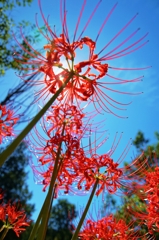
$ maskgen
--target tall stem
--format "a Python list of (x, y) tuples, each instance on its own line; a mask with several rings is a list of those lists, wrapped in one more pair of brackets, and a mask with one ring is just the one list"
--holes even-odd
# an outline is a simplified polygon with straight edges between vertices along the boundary
[(3, 240), (5, 237), (9, 229), (8, 228), (4, 228), (4, 229), (1, 236), (0, 240)]
[(82, 225), (87, 213), (89, 208), (95, 192), (99, 181), (97, 178), (96, 181), (94, 185), (90, 196), (86, 206), (82, 215), (82, 217), (81, 217), (75, 232), (73, 235), (71, 240), (76, 240), (78, 238), (78, 234), (80, 230)]
[[(52, 175), (49, 188), (48, 196), (47, 196), (49, 200), (49, 205), (46, 206), (48, 210), (49, 211), (46, 211), (42, 218), (40, 231), (38, 235), (38, 239), (40, 240), (44, 240), (45, 238), (48, 222), (50, 213), (52, 206), (53, 199), (54, 195), (54, 193), (55, 187), (54, 189), (56, 179), (57, 177), (59, 168), (58, 167), (59, 163), (59, 159), (61, 152), (62, 141), (61, 141), (58, 147), (57, 155), (55, 161), (54, 169)], [(65, 124), (64, 123), (61, 135), (62, 137), (64, 134), (65, 128)]]
[[(45, 238), (49, 216), (51, 210), (54, 194), (55, 186), (54, 188), (55, 183), (58, 173), (59, 168), (58, 167), (59, 163), (59, 159), (61, 151), (61, 148), (62, 142), (61, 142), (58, 147), (57, 155), (56, 156), (54, 168), (51, 179), (50, 183), (49, 190), (44, 203), (40, 212), (37, 220), (34, 226), (30, 235), (29, 240), (34, 240), (34, 239), (37, 235), (38, 239), (38, 240), (42, 240), (45, 239)], [(64, 135), (65, 125), (64, 123), (61, 135), (62, 136)]]
[(26, 136), (36, 124), (48, 109), (56, 99), (65, 87), (74, 74), (74, 72), (72, 71), (69, 76), (63, 84), (59, 89), (54, 95), (46, 104), (32, 120), (24, 129), (18, 136), (9, 146), (9, 147), (0, 154), (0, 166), (2, 166), (5, 161), (13, 152), (20, 143)]

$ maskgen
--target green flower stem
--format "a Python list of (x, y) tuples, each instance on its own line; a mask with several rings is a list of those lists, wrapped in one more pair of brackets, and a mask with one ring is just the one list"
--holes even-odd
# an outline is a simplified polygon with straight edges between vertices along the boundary
[[(49, 217), (51, 210), (54, 194), (53, 188), (55, 191), (55, 186), (54, 188), (55, 183), (58, 173), (59, 168), (58, 168), (60, 153), (61, 153), (61, 149), (62, 141), (59, 145), (57, 153), (57, 156), (55, 160), (54, 170), (53, 171), (52, 176), (48, 193), (44, 203), (40, 212), (37, 220), (34, 226), (30, 235), (29, 240), (33, 240), (37, 237), (38, 240), (42, 240), (45, 239), (46, 232), (47, 228), (47, 224), (49, 219)], [(65, 128), (65, 123), (63, 126), (62, 133), (61, 135), (63, 136)]]
[(17, 137), (10, 145), (9, 147), (0, 154), (0, 166), (2, 166), (5, 161), (13, 152), (20, 143), (26, 136), (36, 124), (48, 109), (56, 99), (65, 87), (74, 74), (74, 72), (72, 71), (67, 79), (59, 89), (40, 111), (39, 112), (25, 128)]
[(34, 225), (33, 229), (32, 230), (28, 240), (32, 240), (37, 239), (38, 228), (39, 230), (41, 226), (41, 220), (44, 213), (45, 215), (45, 210), (48, 205), (47, 204), (48, 195), (47, 193), (47, 197), (46, 197), (40, 212), (35, 224)]
[(3, 240), (4, 239), (6, 235), (9, 230), (9, 228), (4, 228), (4, 229), (0, 238), (0, 240)]
[(47, 199), (44, 210), (40, 226), (38, 230), (39, 230), (37, 235), (37, 239), (41, 240), (45, 240), (46, 233), (47, 229), (48, 223), (49, 220), (52, 207), (53, 199), (54, 195), (54, 191), (52, 189), (50, 193), (48, 191)]
[(99, 181), (99, 179), (96, 179), (96, 181), (94, 185), (90, 196), (86, 206), (83, 213), (81, 218), (76, 229), (75, 233), (73, 235), (71, 240), (77, 240), (79, 232), (83, 223), (89, 208), (95, 192)]
[(44, 202), (38, 217), (36, 221), (36, 223), (35, 223), (30, 235), (28, 240), (33, 240), (38, 238), (36, 238), (37, 234), (38, 227), (39, 227), (43, 212), (44, 212), (46, 203), (46, 199), (45, 197), (45, 202)]
[[(58, 168), (59, 162), (61, 151), (62, 141), (59, 145), (55, 162), (54, 169), (53, 171), (51, 180), (49, 188), (48, 197), (47, 195), (48, 200), (46, 204), (46, 209), (44, 211), (44, 215), (43, 213), (40, 229), (38, 235), (38, 240), (45, 240), (45, 238), (48, 222), (50, 214), (51, 209), (52, 207), (52, 203), (54, 195), (54, 193), (53, 188), (55, 191), (54, 185), (55, 187), (55, 183), (58, 173), (58, 172), (60, 168)], [(64, 123), (61, 135), (62, 136), (64, 135), (65, 125)]]

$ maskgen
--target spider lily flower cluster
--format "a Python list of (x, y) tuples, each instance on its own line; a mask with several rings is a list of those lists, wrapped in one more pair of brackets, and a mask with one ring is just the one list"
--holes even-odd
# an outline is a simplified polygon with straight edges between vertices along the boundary
[(19, 116), (16, 116), (14, 112), (15, 111), (10, 109), (6, 106), (4, 106), (0, 105), (0, 144), (2, 143), (3, 139), (5, 139), (7, 137), (11, 136), (15, 136), (13, 129), (14, 125), (16, 124), (19, 119)]
[[(35, 137), (33, 133), (29, 140), (32, 144), (32, 150), (38, 158), (38, 166), (31, 161), (31, 164), (35, 177), (39, 183), (43, 184), (44, 186), (43, 190), (45, 191), (46, 187), (50, 184), (52, 173), (55, 167), (59, 145), (60, 147), (60, 153), (56, 171), (57, 175), (55, 187), (56, 189), (54, 198), (55, 196), (56, 198), (59, 190), (64, 190), (64, 193), (72, 193), (82, 195), (88, 192), (92, 187), (97, 179), (99, 180), (99, 187), (96, 193), (97, 197), (101, 192), (107, 191), (111, 193), (115, 193), (119, 187), (125, 183), (125, 187), (129, 181), (128, 177), (124, 174), (125, 170), (119, 167), (119, 164), (128, 152), (131, 145), (131, 140), (128, 144), (116, 163), (111, 157), (115, 151), (122, 137), (119, 138), (118, 142), (115, 140), (108, 154), (98, 155), (96, 152), (99, 146), (103, 145), (107, 139), (106, 137), (98, 146), (94, 141), (94, 150), (90, 144), (88, 151), (87, 147), (81, 146), (81, 141), (89, 136), (90, 132), (97, 131), (97, 128), (93, 130), (93, 124), (88, 124), (92, 116), (87, 119), (84, 114), (73, 105), (63, 104), (59, 106), (53, 106), (43, 119), (41, 124), (46, 136), (46, 140), (43, 135), (38, 133), (38, 129), (34, 129), (39, 141)], [(45, 121), (48, 123), (46, 127)], [(84, 117), (86, 118), (84, 122)]]
[[(149, 68), (122, 68), (111, 65), (111, 60), (120, 58), (135, 51), (144, 46), (147, 42), (147, 33), (136, 41), (124, 47), (124, 44), (128, 42), (138, 33), (139, 28), (131, 34), (114, 48), (109, 51), (107, 49), (125, 30), (133, 21), (136, 18), (137, 14), (107, 43), (103, 47), (100, 51), (97, 51), (98, 40), (107, 22), (118, 4), (115, 4), (106, 17), (94, 40), (89, 37), (84, 35), (101, 2), (100, 0), (90, 15), (80, 34), (78, 35), (79, 27), (87, 0), (84, 0), (80, 12), (75, 28), (73, 39), (70, 40), (67, 23), (67, 19), (66, 0), (60, 0), (60, 13), (62, 29), (61, 34), (57, 35), (56, 29), (52, 30), (43, 13), (40, 0), (38, 0), (42, 17), (48, 33), (43, 32), (38, 25), (38, 21), (36, 21), (38, 29), (47, 42), (44, 46), (44, 50), (46, 50), (46, 55), (44, 56), (33, 48), (27, 41), (21, 32), (23, 40), (27, 44), (31, 51), (26, 49), (15, 39), (19, 45), (31, 57), (21, 59), (18, 53), (14, 53), (17, 57), (19, 63), (28, 65), (24, 69), (30, 72), (20, 78), (26, 82), (26, 77), (40, 73), (40, 79), (36, 80), (35, 86), (41, 86), (41, 90), (37, 90), (35, 103), (41, 99), (45, 102), (48, 98), (56, 95), (56, 102), (49, 105), (45, 111), (45, 116), (41, 119), (41, 123), (45, 136), (38, 129), (37, 125), (28, 138), (29, 143), (32, 147), (32, 151), (38, 156), (38, 164), (31, 164), (35, 177), (39, 183), (43, 185), (44, 192), (48, 186), (53, 186), (51, 197), (57, 197), (61, 190), (64, 194), (71, 193), (81, 195), (88, 193), (92, 190), (88, 204), (89, 205), (94, 194), (98, 196), (105, 191), (114, 194), (120, 189), (124, 190), (125, 194), (133, 190), (131, 182), (136, 181), (135, 173), (127, 174), (129, 169), (133, 166), (138, 164), (138, 158), (132, 164), (122, 168), (119, 165), (125, 158), (131, 146), (131, 142), (128, 143), (117, 162), (112, 157), (114, 152), (119, 144), (120, 140), (114, 142), (108, 153), (102, 154), (97, 154), (97, 149), (106, 142), (107, 136), (98, 146), (93, 140), (94, 148), (91, 142), (92, 132), (97, 132), (99, 127), (95, 127), (90, 122), (96, 114), (103, 112), (110, 113), (120, 117), (114, 110), (124, 110), (124, 106), (130, 104), (119, 102), (111, 97), (110, 92), (125, 94), (141, 94), (117, 90), (109, 87), (109, 85), (120, 85), (139, 82), (144, 77), (142, 76), (132, 79), (122, 79), (116, 76), (110, 74), (110, 70), (118, 71), (131, 70), (141, 70)], [(85, 228), (80, 232), (79, 238), (93, 240), (97, 239), (138, 239), (135, 231), (122, 220), (118, 221), (111, 215), (96, 222), (89, 220)], [(84, 102), (88, 107), (91, 102), (94, 106), (96, 111), (90, 117), (81, 106)], [(88, 57), (78, 62), (78, 52), (88, 48)], [(82, 222), (80, 222), (72, 239), (76, 239), (80, 229)], [(11, 117), (12, 123), (7, 130), (11, 132), (13, 124), (18, 119)], [(83, 146), (82, 140), (86, 138), (90, 139), (88, 146)], [(149, 207), (154, 213), (151, 198)], [(3, 123), (3, 131), (1, 135), (8, 135), (4, 132), (5, 126)], [(136, 172), (140, 172), (143, 170), (142, 165)], [(156, 223), (150, 221), (149, 228)], [(84, 214), (80, 220), (84, 221)], [(1, 110), (4, 116), (6, 112)], [(31, 78), (29, 83), (33, 84)], [(153, 199), (157, 200), (156, 195)], [(158, 223), (154, 226), (158, 227)]]
[[(43, 119), (41, 125), (42, 126), (46, 136), (46, 138), (38, 133), (38, 131), (35, 127), (35, 132), (40, 140), (35, 139), (35, 134), (32, 134), (31, 140), (33, 150), (38, 157), (38, 161), (39, 163), (37, 167), (33, 164), (32, 165), (33, 170), (37, 178), (42, 177), (44, 178), (42, 182), (44, 185), (44, 189), (49, 185), (53, 169), (56, 161), (58, 149), (60, 144), (59, 167), (58, 165), (59, 172), (56, 183), (56, 189), (64, 188), (67, 193), (71, 189), (70, 187), (74, 182), (78, 182), (76, 178), (80, 175), (89, 167), (89, 161), (92, 161), (87, 156), (90, 151), (85, 149), (81, 145), (82, 139), (86, 139), (91, 136), (93, 131), (97, 131), (97, 127), (93, 126), (93, 125), (90, 121), (96, 114), (85, 116), (87, 115), (83, 113), (74, 105), (63, 104), (59, 106), (54, 106), (48, 111), (46, 115)], [(43, 171), (42, 167), (47, 167), (47, 171)], [(106, 141), (106, 138), (105, 138), (100, 145)], [(82, 167), (82, 162), (86, 164), (86, 165)], [(96, 145), (96, 150), (98, 147)], [(93, 152), (93, 149), (90, 150)]]
[[(21, 209), (21, 207), (20, 203), (15, 203), (7, 202), (9, 203), (4, 203), (3, 198), (3, 193), (1, 189), (0, 190), (0, 221), (4, 222), (3, 223), (2, 228), (1, 226), (0, 232), (5, 233), (5, 236), (9, 230), (10, 229), (12, 229), (16, 234), (18, 238), (22, 232), (25, 231), (25, 227), (29, 226), (30, 225), (30, 221), (27, 218), (24, 210)], [(3, 237), (5, 237), (4, 235)]]
[(134, 212), (134, 206), (128, 206), (128, 210), (134, 217), (138, 222), (139, 226), (146, 226), (148, 230), (148, 233), (153, 236), (154, 233), (159, 232), (159, 185), (158, 181), (159, 177), (159, 169), (156, 159), (154, 163), (149, 166), (142, 168), (141, 174), (143, 174), (142, 181), (140, 179), (140, 173), (139, 175), (137, 174), (136, 178), (137, 182), (134, 184), (135, 188), (135, 193), (141, 201), (145, 203), (145, 208), (144, 210), (140, 210), (140, 208), (136, 208)]
[(133, 240), (137, 239), (137, 235), (133, 230), (131, 225), (127, 225), (124, 220), (120, 219), (122, 220), (116, 221), (112, 214), (97, 221), (93, 221), (92, 219), (87, 219), (86, 222), (85, 226), (84, 226), (82, 231), (80, 232), (79, 237), (82, 240), (93, 240), (97, 239), (108, 240), (108, 239), (113, 240), (118, 240), (122, 239), (124, 240), (135, 239)]
[(144, 213), (140, 211), (136, 213), (135, 212), (135, 217), (139, 219), (143, 222), (143, 224), (147, 226), (149, 233), (153, 235), (155, 232), (159, 232), (159, 189), (159, 185), (158, 181), (159, 177), (159, 167), (157, 167), (151, 172), (147, 172), (145, 181), (145, 185), (143, 187), (146, 197), (145, 202), (146, 200), (146, 212)]

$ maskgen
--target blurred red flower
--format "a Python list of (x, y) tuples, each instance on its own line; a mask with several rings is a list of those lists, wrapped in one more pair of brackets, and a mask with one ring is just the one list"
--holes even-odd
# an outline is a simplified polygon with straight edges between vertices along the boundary
[(118, 221), (112, 216), (114, 215), (109, 215), (97, 221), (93, 221), (92, 219), (86, 220), (86, 222), (84, 225), (83, 229), (79, 234), (79, 236), (81, 240), (93, 240), (97, 239), (108, 240), (117, 240), (121, 239), (124, 240), (128, 240), (133, 239), (131, 240), (136, 240), (138, 239), (137, 235), (135, 238), (135, 232), (134, 234), (133, 230), (130, 225), (127, 225), (122, 219)]
[(8, 136), (12, 136), (16, 135), (14, 133), (13, 127), (17, 122), (19, 120), (19, 116), (15, 116), (15, 114), (13, 110), (7, 108), (7, 106), (4, 106), (0, 105), (0, 144), (1, 144), (4, 138)]
[[(24, 210), (21, 210), (21, 206), (20, 203), (14, 203), (12, 204), (11, 202), (7, 203), (7, 204), (2, 201), (0, 204), (0, 221), (4, 222), (2, 227), (1, 230), (2, 232), (4, 228), (11, 229), (16, 233), (17, 237), (19, 237), (21, 233), (21, 232), (27, 230), (24, 228), (30, 225), (30, 220), (28, 220)], [(0, 191), (2, 192), (1, 188)]]

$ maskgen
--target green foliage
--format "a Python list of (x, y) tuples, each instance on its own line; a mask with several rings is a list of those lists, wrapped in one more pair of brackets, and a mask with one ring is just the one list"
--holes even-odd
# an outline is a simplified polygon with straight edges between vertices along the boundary
[(21, 143), (14, 152), (0, 169), (0, 180), (1, 186), (0, 186), (4, 191), (4, 198), (6, 202), (11, 201), (15, 201), (20, 201), (22, 206), (25, 208), (26, 214), (27, 214), (29, 218), (32, 214), (34, 210), (34, 205), (27, 202), (32, 198), (32, 193), (29, 191), (28, 186), (26, 183), (27, 177), (28, 179), (28, 174), (25, 170), (26, 166), (28, 165), (29, 155), (27, 152), (26, 144), (25, 143)]
[(0, 4), (1, 3), (3, 7), (2, 6), (2, 10), (6, 10), (4, 11), (8, 10), (12, 10), (16, 5), (19, 6), (23, 6), (25, 7), (26, 5), (30, 5), (33, 0), (11, 0), (13, 1), (9, 0), (0, 0)]
[[(34, 33), (35, 26), (34, 24), (32, 25), (27, 21), (22, 20), (15, 28), (15, 22), (13, 18), (11, 16), (11, 12), (14, 8), (22, 6), (24, 7), (28, 4), (30, 6), (33, 0), (18, 0), (14, 1), (8, 0), (0, 0), (0, 53), (0, 76), (6, 75), (5, 74), (6, 70), (10, 69), (14, 69), (19, 71), (20, 73), (20, 69), (22, 72), (22, 68), (21, 64), (17, 63), (13, 56), (15, 51), (19, 54), (24, 58), (25, 57), (29, 58), (30, 56), (21, 49), (14, 40), (12, 31), (20, 33), (20, 28), (22, 28), (25, 33), (25, 37), (27, 41), (31, 44), (32, 44), (38, 41), (39, 36), (36, 32), (35, 36), (29, 33), (33, 32)], [(20, 44), (28, 50), (28, 47), (26, 43), (22, 38), (23, 37), (19, 36), (17, 38), (20, 42)], [(26, 26), (28, 30), (29, 28), (29, 32), (25, 30)], [(29, 51), (31, 51), (30, 48)]]
[[(27, 213), (28, 218), (30, 218), (34, 210), (34, 205), (28, 202), (31, 200), (32, 194), (29, 190), (26, 181), (28, 177), (28, 173), (24, 170), (28, 164), (29, 157), (28, 150), (25, 143), (22, 142), (18, 147), (15, 152), (14, 152), (0, 169), (0, 181), (1, 185), (0, 188), (2, 188), (4, 192), (4, 201), (7, 202), (11, 201), (12, 202), (16, 201), (20, 201), (22, 208), (25, 209), (26, 215)], [(15, 239), (23, 240), (27, 240), (31, 230), (32, 226), (32, 223), (31, 226), (27, 228), (25, 232), (21, 234), (22, 235), (18, 238), (12, 229), (7, 234), (6, 240), (17, 240)]]
[[(145, 212), (146, 210), (145, 206), (145, 202), (141, 200), (138, 196), (133, 194), (134, 195), (129, 196), (125, 196), (122, 200), (122, 204), (118, 209), (115, 214), (115, 218), (118, 220), (123, 219), (128, 224), (132, 223), (134, 219), (133, 219), (131, 214), (130, 213), (132, 210), (132, 214), (136, 212), (134, 211), (140, 210), (141, 212)], [(137, 222), (135, 222), (136, 227), (137, 226)]]
[(133, 142), (134, 146), (140, 151), (144, 151), (145, 156), (149, 156), (152, 155), (153, 152), (155, 152), (156, 158), (159, 158), (159, 132), (156, 131), (154, 134), (156, 139), (156, 143), (152, 144), (153, 145), (148, 145), (149, 140), (145, 138), (143, 133), (139, 131), (137, 134), (137, 135), (134, 141)]
[(73, 230), (73, 226), (72, 221), (77, 217), (77, 213), (75, 209), (75, 206), (67, 201), (68, 200), (60, 199), (62, 200), (58, 200), (58, 202), (52, 209), (51, 216), (49, 220), (48, 229), (46, 235), (46, 240), (70, 240), (72, 235), (71, 230)]
[[(12, 18), (12, 11), (18, 7), (24, 7), (28, 5), (30, 6), (33, 0), (18, 0), (14, 1), (10, 0), (0, 0), (0, 77), (5, 75), (6, 71), (10, 69), (14, 69), (19, 75), (23, 75), (28, 69), (28, 65), (26, 64), (22, 66), (21, 59), (25, 62), (31, 57), (29, 53), (35, 54), (33, 55), (36, 56), (37, 52), (30, 48), (29, 43), (31, 46), (40, 41), (40, 31), (36, 28), (35, 24), (31, 24), (30, 22), (22, 20), (18, 23), (15, 22), (15, 19)], [(7, 91), (5, 99), (0, 99), (2, 105), (10, 105), (16, 111), (21, 114), (20, 122), (24, 122), (33, 116), (34, 104), (35, 100), (33, 91), (30, 90), (34, 88), (35, 80), (38, 74), (33, 74), (23, 81), (20, 78), (19, 84), (17, 83), (15, 87)], [(1, 84), (5, 84), (6, 79), (2, 79)], [(46, 29), (44, 26), (40, 29)], [(28, 105), (26, 108), (26, 102), (27, 101)], [(19, 110), (19, 106), (21, 106), (20, 112)], [(32, 66), (33, 71), (35, 66)]]
[(145, 139), (144, 135), (140, 130), (137, 134), (137, 135), (134, 141), (133, 142), (133, 143), (137, 149), (138, 150), (142, 151), (146, 145), (149, 141), (148, 139)]

